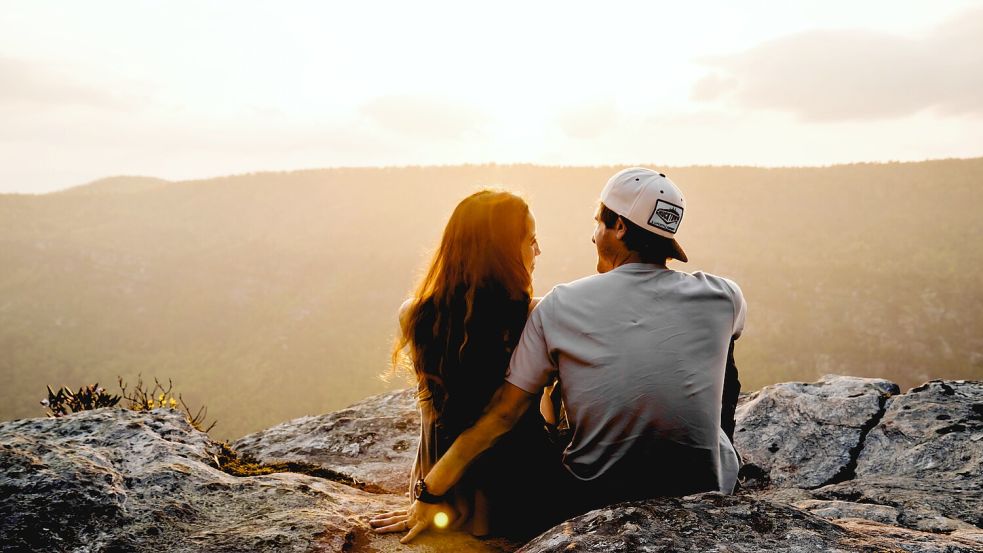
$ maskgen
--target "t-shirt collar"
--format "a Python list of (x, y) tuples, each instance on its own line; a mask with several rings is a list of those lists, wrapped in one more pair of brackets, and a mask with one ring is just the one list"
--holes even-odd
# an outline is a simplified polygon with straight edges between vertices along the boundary
[(651, 263), (634, 262), (623, 264), (611, 270), (616, 271), (635, 273), (662, 271), (668, 271), (670, 269)]

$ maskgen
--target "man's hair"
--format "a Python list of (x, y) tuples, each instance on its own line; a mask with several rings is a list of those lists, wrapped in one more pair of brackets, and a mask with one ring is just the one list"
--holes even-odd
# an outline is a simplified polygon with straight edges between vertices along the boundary
[(670, 240), (646, 230), (611, 210), (601, 202), (598, 217), (607, 229), (613, 228), (620, 217), (626, 227), (626, 231), (622, 240), (627, 248), (639, 254), (642, 261), (646, 263), (666, 263), (669, 259), (674, 257), (674, 251)]

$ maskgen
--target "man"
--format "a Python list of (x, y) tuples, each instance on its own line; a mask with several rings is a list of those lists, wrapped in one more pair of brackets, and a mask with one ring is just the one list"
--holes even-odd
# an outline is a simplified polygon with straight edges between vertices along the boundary
[(724, 392), (725, 370), (733, 341), (742, 333), (747, 307), (739, 287), (729, 280), (700, 272), (689, 274), (667, 269), (667, 259), (688, 260), (675, 238), (687, 206), (680, 190), (664, 175), (648, 169), (630, 168), (615, 174), (603, 189), (592, 240), (597, 248), (599, 274), (554, 288), (532, 312), (511, 361), (506, 380), (482, 419), (461, 435), (428, 474), (416, 484), (415, 500), (406, 516), (374, 521), (372, 525), (397, 524), (410, 531), (401, 541), (408, 542), (435, 521), (446, 520), (441, 496), (460, 479), (468, 465), (514, 425), (518, 417), (554, 378), (558, 378), (572, 431), (557, 482), (544, 483), (558, 494), (551, 522), (612, 502), (716, 490), (731, 494), (736, 481), (738, 464), (734, 448), (721, 426), (721, 399)]

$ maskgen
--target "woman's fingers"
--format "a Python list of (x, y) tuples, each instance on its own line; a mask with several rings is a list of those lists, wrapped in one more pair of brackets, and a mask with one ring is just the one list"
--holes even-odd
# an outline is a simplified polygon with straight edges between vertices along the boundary
[(405, 518), (408, 514), (406, 510), (398, 510), (396, 511), (392, 511), (387, 513), (379, 514), (372, 516), (369, 521), (371, 525), (378, 526), (377, 521), (383, 521), (397, 517), (403, 517)]
[(388, 525), (374, 528), (373, 531), (380, 534), (396, 532), (401, 532), (407, 530), (408, 526), (407, 521), (401, 521)]
[(376, 515), (372, 518), (386, 518), (394, 516), (402, 515), (406, 515), (409, 511), (405, 509), (397, 510), (381, 514)]
[(401, 524), (407, 521), (408, 517), (406, 514), (397, 514), (397, 515), (384, 518), (374, 518), (369, 521), (370, 525), (374, 528), (384, 527), (396, 524)]

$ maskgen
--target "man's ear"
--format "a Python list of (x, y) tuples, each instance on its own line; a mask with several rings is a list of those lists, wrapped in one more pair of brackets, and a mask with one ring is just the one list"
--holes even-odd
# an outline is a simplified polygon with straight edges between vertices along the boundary
[(627, 231), (627, 226), (621, 216), (619, 216), (615, 223), (614, 229), (616, 237), (620, 240), (622, 240)]

